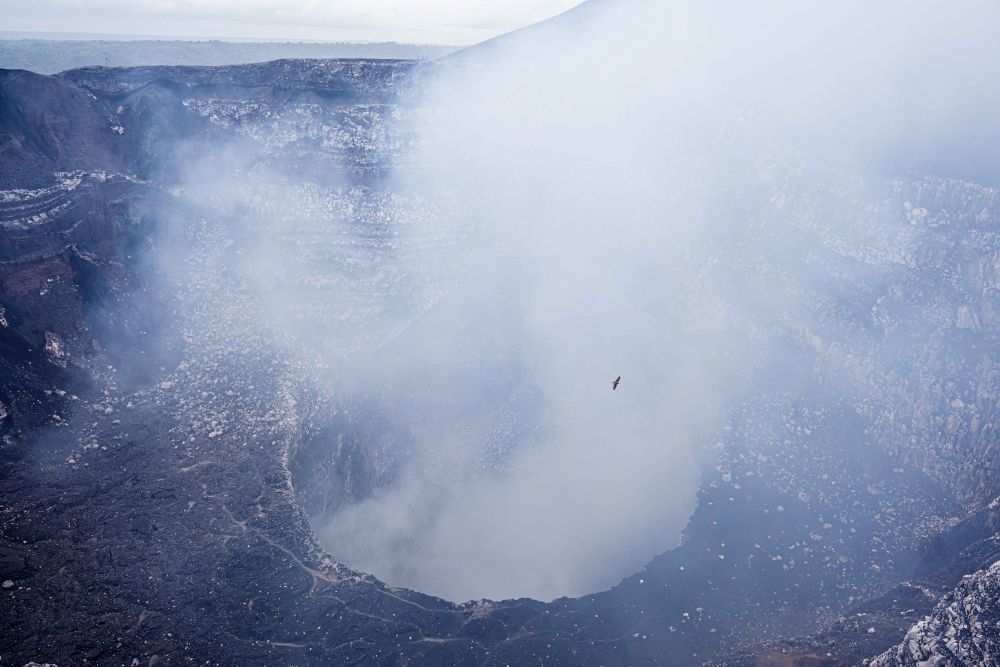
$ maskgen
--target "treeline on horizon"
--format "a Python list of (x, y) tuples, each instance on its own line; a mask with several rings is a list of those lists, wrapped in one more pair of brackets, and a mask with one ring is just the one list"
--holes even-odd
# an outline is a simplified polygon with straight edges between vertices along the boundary
[(313, 58), (432, 59), (454, 51), (457, 47), (448, 46), (407, 44), (391, 42), (373, 43), (247, 42), (166, 40), (60, 40), (38, 39), (1, 39), (0, 44), (0, 69), (22, 69), (44, 74), (51, 74), (86, 66), (128, 67), (154, 65), (188, 65), (197, 66), (228, 65), (276, 60), (287, 58)]

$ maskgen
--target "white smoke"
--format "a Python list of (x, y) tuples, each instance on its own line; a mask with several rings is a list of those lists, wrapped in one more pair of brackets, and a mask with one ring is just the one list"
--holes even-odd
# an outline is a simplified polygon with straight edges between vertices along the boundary
[[(752, 331), (735, 331), (732, 303), (757, 299), (755, 321), (764, 331), (783, 316), (742, 285), (727, 285), (736, 296), (729, 305), (700, 299), (699, 271), (714, 261), (702, 251), (705, 240), (740, 229), (733, 210), (717, 202), (738, 200), (741, 183), (726, 181), (728, 164), (755, 160), (770, 136), (794, 143), (810, 158), (863, 174), (904, 168), (970, 173), (976, 161), (953, 159), (997, 127), (996, 121), (957, 131), (950, 125), (965, 117), (981, 120), (997, 109), (996, 84), (984, 85), (984, 70), (998, 71), (987, 26), (998, 24), (995, 3), (969, 2), (955, 8), (939, 2), (827, 3), (623, 2), (589, 2), (566, 17), (454, 59), (421, 92), (415, 169), (397, 176), (397, 187), (458, 202), (447, 224), (462, 244), (431, 260), (451, 266), (460, 308), (419, 333), (435, 341), (428, 380), (445, 382), (433, 394), (464, 393), (484, 382), (484, 355), (494, 352), (519, 371), (510, 391), (531, 391), (537, 419), (498, 470), (479, 465), (488, 429), (462, 429), (464, 415), (417, 404), (407, 414), (424, 420), (424, 458), (410, 466), (395, 489), (342, 512), (322, 531), (328, 548), (350, 563), (397, 583), (453, 598), (575, 595), (609, 586), (675, 543), (691, 511), (699, 478), (693, 446), (762, 357)], [(460, 401), (462, 409), (485, 415), (504, 408), (493, 395), (483, 403)], [(747, 123), (749, 142), (725, 143), (733, 124)], [(622, 374), (622, 389), (612, 393), (609, 381)], [(406, 349), (415, 365), (426, 349)]]
[[(313, 517), (322, 543), (337, 559), (399, 585), (454, 599), (571, 596), (609, 587), (676, 543), (696, 501), (700, 453), (727, 408), (783, 374), (802, 372), (785, 360), (791, 335), (821, 329), (848, 337), (851, 329), (812, 302), (823, 276), (783, 274), (781, 258), (797, 255), (801, 246), (747, 223), (762, 186), (813, 191), (808, 160), (865, 177), (911, 169), (990, 180), (1000, 175), (993, 152), (998, 132), (998, 55), (992, 41), (999, 7), (991, 2), (791, 2), (746, 3), (590, 0), (568, 16), (425, 69), (399, 115), (402, 136), (416, 138), (385, 193), (371, 193), (346, 182), (328, 200), (320, 187), (297, 189), (262, 172), (235, 185), (193, 176), (239, 218), (247, 199), (288, 210), (256, 212), (271, 226), (242, 230), (237, 242), (256, 254), (254, 284), (266, 322), (324, 359), (330, 384), (343, 395), (365, 396), (400, 430), (393, 485), (328, 517)], [(391, 234), (396, 251), (389, 256), (368, 246), (319, 289), (308, 273), (335, 259), (281, 255), (277, 233), (309, 235), (327, 225), (342, 242), (360, 229)], [(809, 220), (862, 246), (880, 233), (861, 221)], [(330, 311), (344, 321), (317, 326)], [(738, 270), (725, 264), (735, 256), (746, 266)]]

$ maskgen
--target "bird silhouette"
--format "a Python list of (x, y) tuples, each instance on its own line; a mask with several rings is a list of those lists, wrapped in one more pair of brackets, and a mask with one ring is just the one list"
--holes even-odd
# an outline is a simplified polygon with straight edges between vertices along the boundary
[(617, 386), (618, 387), (621, 380), (621, 376), (619, 376), (612, 382), (613, 391), (617, 390)]

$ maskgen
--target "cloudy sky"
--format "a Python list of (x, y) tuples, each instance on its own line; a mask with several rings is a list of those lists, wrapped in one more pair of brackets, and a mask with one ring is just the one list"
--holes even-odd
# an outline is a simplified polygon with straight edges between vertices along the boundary
[(554, 15), (579, 4), (580, 0), (32, 0), (0, 0), (1, 31), (100, 33), (139, 35), (313, 40), (390, 41), (453, 44), (473, 43)]

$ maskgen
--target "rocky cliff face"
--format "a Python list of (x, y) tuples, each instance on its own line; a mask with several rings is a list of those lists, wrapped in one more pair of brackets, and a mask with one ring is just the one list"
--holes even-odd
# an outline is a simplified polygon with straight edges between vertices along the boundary
[(1000, 607), (1000, 562), (988, 568), (965, 576), (955, 590), (947, 594), (930, 615), (916, 623), (908, 632), (900, 645), (887, 651), (867, 664), (873, 667), (914, 667), (918, 665), (960, 666), (995, 664), (998, 660), (998, 611)]
[(114, 129), (106, 106), (86, 91), (53, 77), (46, 77), (22, 71), (3, 71), (0, 85), (3, 95), (2, 124), (0, 128), (0, 148), (4, 157), (0, 171), (6, 188), (17, 187), (37, 188), (49, 185), (55, 172), (89, 170), (119, 173), (128, 171), (124, 159), (124, 139)]
[(163, 203), (154, 190), (132, 177), (96, 172), (57, 172), (50, 175), (55, 182), (45, 188), (5, 190), (0, 201), (0, 281), (4, 314), (1, 333), (5, 341), (4, 363), (10, 364), (0, 384), (0, 394), (7, 408), (6, 428), (19, 432), (29, 431), (52, 419), (51, 410), (65, 402), (65, 390), (54, 391), (53, 386), (80, 386), (96, 351), (109, 352), (102, 347), (113, 331), (116, 339), (112, 356), (124, 354), (127, 348), (142, 347), (141, 339), (154, 330), (156, 317), (151, 310), (120, 307), (125, 299), (142, 291), (144, 283), (137, 260), (148, 248), (149, 228), (137, 223), (150, 208)]

